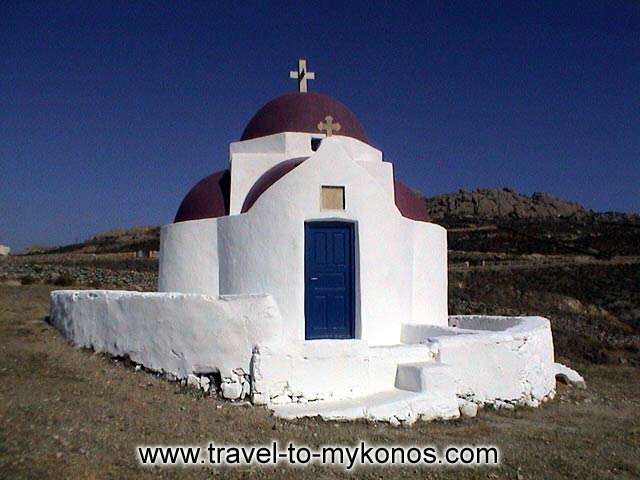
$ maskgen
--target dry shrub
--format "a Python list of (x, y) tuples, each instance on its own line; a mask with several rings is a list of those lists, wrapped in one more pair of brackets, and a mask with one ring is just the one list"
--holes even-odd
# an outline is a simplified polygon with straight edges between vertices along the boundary
[(30, 275), (26, 275), (21, 278), (21, 284), (24, 285), (30, 285), (36, 283), (37, 279), (34, 277)]
[(54, 284), (54, 285), (59, 286), (70, 286), (74, 284), (75, 283), (75, 279), (68, 273), (62, 273), (55, 279)]

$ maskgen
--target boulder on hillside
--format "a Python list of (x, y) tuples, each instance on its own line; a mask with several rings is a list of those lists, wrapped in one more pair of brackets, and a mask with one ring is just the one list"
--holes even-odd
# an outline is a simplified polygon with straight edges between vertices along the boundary
[(502, 189), (477, 189), (471, 192), (461, 190), (456, 193), (444, 194), (425, 199), (426, 208), (431, 219), (440, 219), (449, 217), (483, 219), (496, 219), (500, 218), (521, 219), (584, 218), (594, 214), (575, 202), (570, 202), (546, 193), (537, 192), (530, 196), (524, 195), (507, 188)]

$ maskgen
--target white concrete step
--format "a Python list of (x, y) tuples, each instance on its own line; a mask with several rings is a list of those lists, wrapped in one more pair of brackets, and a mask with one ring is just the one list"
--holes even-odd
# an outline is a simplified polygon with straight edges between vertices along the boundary
[(457, 389), (456, 380), (451, 367), (439, 362), (413, 362), (398, 364), (396, 373), (395, 386), (398, 389), (414, 392), (431, 393), (440, 395), (446, 397), (456, 397)]
[(460, 414), (456, 395), (449, 397), (438, 395), (411, 392), (406, 390), (394, 389), (361, 397), (343, 400), (314, 401), (302, 404), (271, 405), (270, 407), (276, 416), (287, 419), (319, 416), (326, 420), (352, 420), (360, 418), (365, 418), (375, 421), (386, 421), (394, 424), (403, 423), (410, 424), (419, 419), (428, 420), (458, 418)]

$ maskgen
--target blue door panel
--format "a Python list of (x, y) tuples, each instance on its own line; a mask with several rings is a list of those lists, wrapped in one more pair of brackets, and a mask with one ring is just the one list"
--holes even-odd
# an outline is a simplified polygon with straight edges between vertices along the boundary
[(334, 255), (333, 259), (335, 265), (340, 266), (344, 266), (346, 257), (345, 247), (347, 246), (345, 235), (341, 233), (333, 233), (333, 247), (334, 249), (333, 253)]
[(348, 338), (355, 338), (355, 308), (354, 231), (353, 224), (342, 222), (309, 222), (305, 226), (305, 339)]
[(313, 236), (314, 242), (315, 242), (314, 259), (316, 265), (325, 265), (327, 260), (326, 256), (327, 250), (326, 234), (323, 232), (316, 232)]

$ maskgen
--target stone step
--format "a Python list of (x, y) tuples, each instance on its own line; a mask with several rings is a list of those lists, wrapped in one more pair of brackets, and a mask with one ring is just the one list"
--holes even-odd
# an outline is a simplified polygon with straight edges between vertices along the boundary
[(437, 394), (446, 397), (456, 397), (457, 389), (456, 379), (450, 366), (437, 362), (413, 362), (398, 364), (396, 372), (395, 388), (412, 392)]
[(374, 421), (383, 421), (395, 424), (403, 423), (410, 424), (419, 419), (425, 420), (450, 419), (459, 417), (460, 413), (456, 396), (448, 397), (437, 395), (411, 392), (406, 390), (395, 389), (387, 391), (350, 399), (317, 401), (300, 404), (270, 405), (270, 407), (277, 417), (288, 419), (319, 416), (326, 420), (354, 420), (360, 418), (364, 418)]

